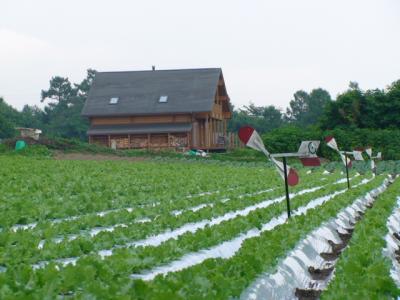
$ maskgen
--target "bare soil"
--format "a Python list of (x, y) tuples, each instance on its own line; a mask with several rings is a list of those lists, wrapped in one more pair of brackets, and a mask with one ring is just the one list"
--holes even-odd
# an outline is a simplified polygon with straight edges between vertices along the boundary
[(323, 280), (327, 278), (332, 272), (334, 268), (334, 266), (326, 268), (320, 269), (315, 268), (311, 266), (311, 267), (308, 268), (308, 270), (311, 276), (314, 280)]
[(297, 288), (295, 292), (295, 295), (298, 299), (303, 300), (312, 300), (319, 299), (320, 296), (322, 292), (321, 290), (309, 289), (301, 289)]

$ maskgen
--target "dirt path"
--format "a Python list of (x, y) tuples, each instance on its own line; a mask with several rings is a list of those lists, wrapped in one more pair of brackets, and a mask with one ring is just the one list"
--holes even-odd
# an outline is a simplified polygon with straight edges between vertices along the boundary
[(59, 160), (98, 160), (102, 161), (107, 160), (111, 160), (116, 161), (114, 160), (125, 161), (133, 161), (131, 162), (139, 161), (143, 161), (148, 159), (145, 157), (127, 157), (114, 155), (110, 154), (110, 155), (104, 154), (100, 154), (78, 153), (66, 153), (59, 151), (55, 151), (54, 154), (54, 159)]

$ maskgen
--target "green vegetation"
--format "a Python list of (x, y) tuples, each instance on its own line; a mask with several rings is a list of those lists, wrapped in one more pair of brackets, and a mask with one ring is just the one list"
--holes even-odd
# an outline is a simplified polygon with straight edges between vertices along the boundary
[[(335, 135), (336, 139), (343, 149), (368, 145), (379, 151), (383, 152), (384, 159), (395, 160), (400, 159), (400, 147), (397, 141), (400, 136), (399, 126), (400, 102), (400, 81), (396, 81), (383, 90), (375, 89), (363, 91), (359, 87), (357, 83), (350, 83), (349, 89), (338, 95), (336, 100), (332, 100), (328, 92), (321, 88), (314, 89), (309, 93), (302, 90), (296, 91), (285, 113), (273, 106), (257, 106), (252, 103), (239, 109), (233, 109), (233, 116), (228, 125), (228, 130), (235, 132), (243, 125), (250, 125), (254, 127), (261, 133), (271, 151), (277, 151), (286, 152), (290, 150), (296, 150), (300, 141), (307, 138), (322, 139), (328, 135)], [(86, 141), (86, 131), (88, 127), (88, 120), (79, 116), (95, 75), (96, 71), (89, 69), (86, 77), (81, 83), (72, 83), (66, 78), (55, 76), (50, 80), (48, 89), (42, 90), (41, 99), (46, 105), (43, 110), (36, 106), (26, 105), (21, 111), (17, 111), (0, 98), (0, 139), (15, 137), (16, 133), (15, 126), (38, 128), (43, 129), (43, 137), (72, 139)], [(322, 153), (326, 158), (333, 159), (332, 153), (322, 149)], [(234, 155), (237, 160), (248, 154), (241, 153), (245, 155)], [(226, 156), (221, 156), (222, 161)]]
[(400, 289), (396, 287), (390, 275), (391, 262), (388, 257), (384, 257), (382, 250), (385, 246), (385, 241), (383, 237), (387, 234), (388, 230), (386, 226), (387, 219), (392, 212), (395, 206), (397, 197), (400, 195), (400, 182), (397, 181), (381, 196), (377, 200), (374, 205), (373, 209), (367, 211), (366, 215), (356, 226), (348, 248), (342, 253), (336, 267), (335, 276), (328, 288), (322, 295), (321, 299), (394, 299), (400, 296)]
[[(299, 169), (301, 183), (289, 190), (292, 194), (292, 211), (309, 206), (306, 215), (294, 214), (290, 221), (285, 223), (286, 207), (282, 181), (274, 169), (265, 164), (220, 162), (215, 163), (193, 160), (153, 160), (128, 163), (121, 161), (59, 161), (46, 158), (45, 154), (32, 157), (16, 154), (0, 155), (0, 254), (0, 299), (6, 299), (83, 298), (111, 299), (116, 297), (126, 299), (225, 299), (238, 296), (262, 272), (273, 271), (279, 261), (308, 233), (333, 216), (356, 199), (381, 184), (386, 175), (381, 175), (369, 182), (364, 181), (372, 175), (369, 171), (363, 176), (356, 176), (356, 170), (351, 171), (353, 189), (347, 191), (345, 182), (336, 182), (341, 178), (340, 169), (333, 174), (322, 174), (325, 168), (315, 168), (309, 175), (304, 167)], [(200, 253), (242, 236), (246, 237), (231, 257), (206, 259), (182, 270), (147, 281), (129, 278), (131, 274), (137, 274), (181, 259), (186, 255)], [(281, 222), (269, 229), (264, 225), (283, 215)], [(321, 199), (316, 207), (310, 206), (315, 199)], [(45, 146), (35, 145), (26, 149), (40, 149)], [(394, 195), (397, 190), (391, 189), (389, 195)], [(76, 264), (63, 265), (67, 260)], [(384, 213), (380, 209), (376, 215)], [(255, 236), (248, 232), (258, 232)]]
[[(276, 152), (280, 153), (285, 152), (296, 152), (302, 140), (319, 140), (323, 141), (326, 136), (334, 136), (339, 145), (340, 149), (353, 149), (359, 147), (372, 146), (374, 153), (381, 150), (384, 160), (400, 160), (400, 143), (398, 142), (400, 138), (400, 129), (346, 129), (338, 128), (331, 130), (327, 130), (323, 131), (315, 127), (305, 130), (299, 127), (289, 125), (274, 130), (263, 135), (263, 139), (266, 146), (272, 153)], [(319, 154), (322, 157), (332, 160), (338, 160), (339, 156), (333, 151), (324, 144), (326, 143), (321, 143)]]
[(37, 106), (24, 105), (22, 111), (18, 111), (5, 103), (4, 99), (0, 98), (0, 139), (9, 138), (14, 137), (17, 133), (15, 127), (22, 127), (39, 128), (43, 130), (44, 136), (51, 137), (75, 138), (77, 139), (86, 140), (86, 133), (88, 126), (88, 120), (79, 116), (81, 112), (95, 74), (94, 70), (88, 69), (87, 76), (81, 83), (71, 83), (68, 78), (56, 76), (50, 80), (48, 89), (41, 92), (41, 101), (47, 103), (43, 110)]
[[(349, 191), (335, 197), (333, 201), (328, 201), (317, 209), (311, 210), (305, 215), (296, 216), (288, 222), (277, 227), (271, 231), (266, 231), (259, 237), (246, 240), (239, 251), (231, 259), (213, 259), (205, 261), (201, 264), (189, 268), (177, 273), (170, 274), (165, 277), (158, 276), (155, 280), (143, 284), (143, 298), (148, 299), (158, 298), (162, 299), (168, 295), (176, 299), (227, 299), (240, 295), (244, 288), (248, 285), (261, 273), (267, 271), (272, 271), (280, 259), (295, 246), (299, 239), (330, 218), (335, 216), (342, 208), (351, 203), (358, 197), (363, 195), (368, 191), (382, 183), (382, 178), (373, 181), (373, 182)], [(197, 279), (193, 282), (184, 280), (184, 278)]]

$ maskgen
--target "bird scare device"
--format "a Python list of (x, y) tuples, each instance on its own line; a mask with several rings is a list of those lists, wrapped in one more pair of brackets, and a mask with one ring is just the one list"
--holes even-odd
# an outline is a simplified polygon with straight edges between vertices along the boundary
[(327, 146), (335, 150), (340, 156), (342, 161), (346, 168), (346, 173), (348, 188), (350, 188), (349, 174), (348, 169), (351, 168), (352, 164), (351, 160), (348, 156), (350, 153), (350, 155), (354, 155), (354, 154), (353, 150), (352, 152), (340, 151), (336, 142), (335, 138), (331, 136), (329, 136), (325, 138), (327, 145)]
[(320, 143), (320, 141), (303, 141), (300, 146), (297, 154), (303, 166), (309, 166), (311, 167), (316, 166), (320, 166), (321, 164), (319, 159), (317, 155), (317, 151)]
[(337, 145), (336, 141), (333, 136), (329, 136), (325, 138), (325, 140), (327, 144), (327, 146), (335, 150), (340, 156), (342, 161), (345, 166), (351, 168), (352, 164), (351, 159), (346, 155), (351, 154), (353, 154), (353, 152), (350, 152), (340, 151)]
[(376, 156), (372, 156), (372, 149), (371, 147), (367, 147), (365, 150), (365, 151), (370, 159), (371, 163), (371, 168), (372, 172), (376, 175), (376, 165), (374, 159), (382, 159), (382, 155), (381, 152), (378, 152)]
[[(285, 178), (284, 167), (283, 163), (274, 158), (268, 151), (265, 147), (263, 142), (261, 138), (255, 129), (249, 126), (245, 126), (240, 129), (238, 133), (240, 139), (245, 145), (258, 151), (263, 152), (274, 165), (279, 173), (283, 179)], [(288, 185), (293, 186), (298, 185), (299, 179), (297, 172), (291, 167), (287, 166), (287, 173)]]
[(353, 150), (353, 153), (352, 153), (354, 157), (355, 160), (360, 161), (364, 161), (364, 159), (362, 155), (362, 150)]
[[(290, 216), (290, 202), (288, 186), (293, 186), (297, 185), (299, 181), (299, 177), (296, 170), (287, 165), (286, 157), (299, 157), (304, 166), (319, 166), (320, 162), (316, 153), (319, 146), (320, 141), (306, 141), (301, 144), (297, 153), (290, 153), (270, 154), (266, 148), (261, 138), (255, 129), (249, 126), (240, 127), (238, 134), (240, 139), (245, 145), (258, 151), (263, 152), (274, 165), (285, 182), (286, 197), (287, 203), (288, 219)], [(282, 162), (276, 159), (276, 158), (282, 157)]]

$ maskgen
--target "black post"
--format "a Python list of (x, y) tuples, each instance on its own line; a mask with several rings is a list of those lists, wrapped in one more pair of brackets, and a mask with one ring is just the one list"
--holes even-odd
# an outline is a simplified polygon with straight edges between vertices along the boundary
[(290, 203), (289, 192), (288, 185), (287, 170), (287, 166), (286, 157), (283, 157), (284, 171), (285, 189), (286, 193), (287, 211), (288, 218), (290, 218), (291, 214), (290, 207)]
[(347, 181), (348, 189), (350, 189), (350, 183), (349, 179), (348, 164), (347, 155), (345, 152), (344, 156), (345, 154), (345, 161), (346, 171)]

